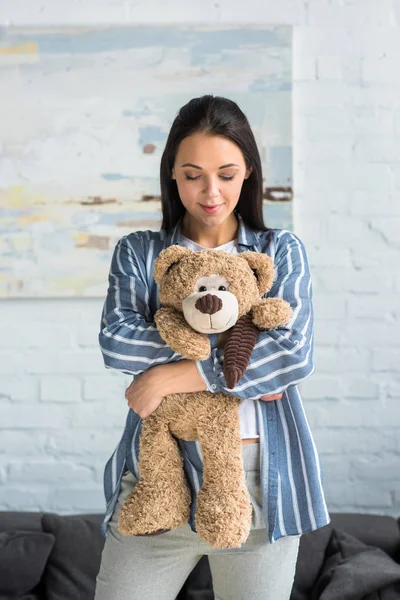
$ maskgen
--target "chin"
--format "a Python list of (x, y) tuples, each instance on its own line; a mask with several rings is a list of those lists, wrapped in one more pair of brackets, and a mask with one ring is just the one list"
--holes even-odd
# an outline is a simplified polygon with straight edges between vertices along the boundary
[(217, 223), (218, 225), (222, 224), (229, 216), (230, 214), (224, 207), (218, 212), (219, 213), (214, 215), (210, 214), (206, 214), (201, 208), (199, 208), (201, 220), (205, 222), (204, 223), (208, 224), (212, 224), (214, 227)]

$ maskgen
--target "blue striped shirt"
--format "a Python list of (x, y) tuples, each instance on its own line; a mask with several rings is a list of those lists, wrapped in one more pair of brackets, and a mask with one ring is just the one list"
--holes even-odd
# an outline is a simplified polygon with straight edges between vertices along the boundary
[[(289, 302), (293, 311), (291, 321), (283, 328), (261, 332), (244, 375), (235, 388), (228, 390), (223, 373), (223, 349), (216, 348), (217, 335), (210, 335), (212, 351), (209, 359), (195, 362), (209, 392), (226, 392), (241, 398), (255, 398), (260, 439), (262, 507), (271, 543), (286, 535), (298, 535), (325, 526), (330, 520), (324, 496), (320, 461), (302, 403), (297, 384), (313, 373), (313, 325), (312, 286), (306, 253), (300, 238), (287, 230), (253, 231), (239, 217), (238, 250), (263, 252), (274, 258), (275, 276), (273, 287), (265, 297), (280, 297)], [(158, 287), (153, 278), (153, 262), (163, 248), (179, 243), (181, 222), (171, 231), (137, 231), (121, 238), (114, 249), (109, 275), (109, 286), (103, 310), (99, 340), (106, 367), (136, 376), (155, 365), (183, 359), (162, 340), (152, 318), (159, 307)], [(104, 479), (106, 510), (101, 532), (105, 535), (118, 498), (122, 476), (129, 470), (138, 480), (139, 437), (141, 430), (141, 419), (133, 410), (128, 410), (125, 428), (117, 447), (105, 466)], [(191, 490), (192, 500), (189, 524), (196, 532), (195, 517), (197, 493), (202, 484), (202, 457), (199, 441), (179, 441), (185, 470)], [(259, 401), (262, 396), (283, 392), (281, 401)]]

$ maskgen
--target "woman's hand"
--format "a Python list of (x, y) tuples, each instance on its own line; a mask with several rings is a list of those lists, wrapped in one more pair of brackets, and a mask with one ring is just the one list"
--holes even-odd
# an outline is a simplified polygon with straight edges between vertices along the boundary
[(258, 398), (262, 401), (270, 401), (281, 400), (283, 394), (279, 393), (281, 394), (272, 394), (263, 396), (260, 398)]
[(166, 395), (174, 393), (187, 393), (206, 390), (206, 385), (198, 372), (195, 361), (187, 360), (182, 360), (152, 367), (141, 374), (129, 385), (124, 395), (128, 401), (128, 406), (143, 419), (151, 415), (158, 407)]
[(161, 403), (165, 393), (162, 393), (162, 385), (154, 372), (155, 366), (140, 374), (129, 386), (125, 392), (125, 397), (128, 401), (128, 406), (143, 419), (149, 417), (158, 407)]

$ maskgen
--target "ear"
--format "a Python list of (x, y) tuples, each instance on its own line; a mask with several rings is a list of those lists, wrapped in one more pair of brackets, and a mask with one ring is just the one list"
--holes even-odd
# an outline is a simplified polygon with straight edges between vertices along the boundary
[(160, 252), (154, 263), (154, 279), (157, 284), (160, 284), (163, 278), (168, 271), (173, 265), (178, 263), (184, 257), (189, 255), (193, 253), (191, 249), (177, 245), (173, 245)]
[(249, 167), (246, 171), (244, 179), (248, 179), (248, 178), (251, 174), (253, 171), (253, 167)]
[(272, 286), (274, 279), (274, 263), (272, 259), (265, 254), (257, 252), (245, 252), (240, 254), (240, 257), (244, 258), (248, 263), (253, 272), (256, 277), (260, 294), (264, 294), (265, 292), (269, 291)]

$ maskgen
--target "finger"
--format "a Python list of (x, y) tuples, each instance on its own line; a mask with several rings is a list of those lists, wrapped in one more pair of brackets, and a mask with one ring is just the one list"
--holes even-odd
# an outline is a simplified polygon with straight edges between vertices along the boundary
[(272, 401), (279, 400), (282, 398), (283, 394), (271, 394), (263, 396), (260, 399), (264, 401)]
[(134, 407), (130, 401), (128, 401), (128, 404), (127, 402), (129, 408), (135, 412), (136, 412), (135, 408)]

